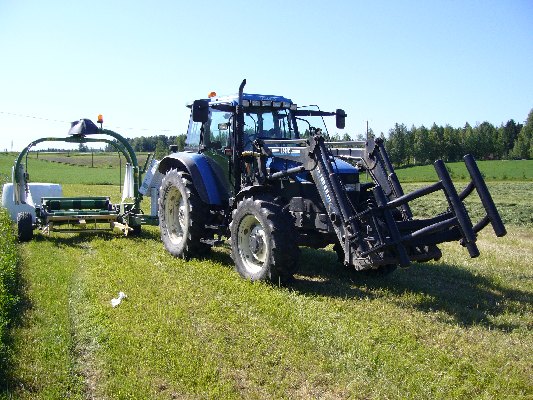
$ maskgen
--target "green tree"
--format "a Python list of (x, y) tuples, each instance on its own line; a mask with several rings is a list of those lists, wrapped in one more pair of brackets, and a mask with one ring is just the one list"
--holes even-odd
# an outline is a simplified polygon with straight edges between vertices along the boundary
[(480, 149), (477, 133), (476, 132), (469, 123), (466, 123), (462, 131), (463, 137), (464, 148), (466, 153), (471, 154), (475, 157), (479, 159)]
[(434, 122), (429, 131), (429, 139), (428, 158), (430, 162), (431, 162), (437, 159), (443, 158), (443, 128), (436, 125)]
[(445, 125), (443, 132), (443, 159), (446, 161), (458, 161), (463, 154), (460, 138), (460, 129), (455, 129), (449, 125)]
[(405, 164), (408, 157), (407, 148), (407, 129), (405, 125), (396, 123), (394, 128), (389, 131), (389, 135), (388, 139), (386, 143), (386, 147), (390, 157), (391, 162), (399, 166)]
[(414, 160), (415, 137), (414, 133), (416, 129), (413, 125), (410, 129), (406, 131), (405, 145), (406, 153), (406, 161), (407, 165), (410, 165)]
[(521, 130), (523, 126), (520, 124), (518, 124), (512, 119), (505, 124), (506, 125), (501, 127), (500, 143), (501, 147), (501, 155), (503, 158), (507, 158), (512, 150)]
[(486, 121), (475, 127), (477, 137), (479, 154), (478, 155), (479, 159), (495, 158), (497, 154), (497, 142), (498, 136), (496, 128), (489, 122)]
[(415, 163), (420, 164), (425, 164), (431, 162), (430, 155), (431, 157), (431, 144), (429, 138), (429, 132), (427, 128), (422, 125), (421, 127), (417, 128), (414, 133), (414, 153)]
[(175, 140), (174, 143), (178, 145), (178, 151), (183, 151), (185, 147), (186, 139), (186, 135), (184, 134), (180, 135), (178, 135)]
[(168, 148), (164, 141), (162, 139), (158, 139), (156, 143), (155, 150), (155, 159), (160, 160), (168, 154)]
[(350, 135), (349, 135), (346, 131), (342, 137), (342, 141), (352, 141), (352, 139)]
[(533, 158), (533, 148), (532, 144), (533, 138), (533, 108), (529, 113), (525, 124), (520, 131), (515, 144), (512, 151), (512, 156), (515, 158), (519, 158), (524, 159), (529, 158)]

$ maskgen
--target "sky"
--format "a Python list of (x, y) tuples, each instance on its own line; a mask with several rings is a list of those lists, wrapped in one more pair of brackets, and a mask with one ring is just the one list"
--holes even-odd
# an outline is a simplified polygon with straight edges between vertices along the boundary
[(483, 1), (296, 1), (226, 1), (222, 2), (107, 0), (76, 1), (0, 0), (0, 150), (20, 150), (36, 138), (67, 135), (70, 121), (104, 115), (104, 126), (127, 137), (186, 134), (189, 111), (184, 105), (215, 90), (219, 95), (236, 93), (241, 80), (247, 79), (245, 92), (286, 96), (300, 105), (317, 104), (324, 110), (344, 109), (348, 115), (345, 131), (353, 137), (366, 131), (366, 120), (375, 133), (387, 133), (397, 122), (410, 126), (452, 125), (456, 127), (488, 121), (497, 126), (511, 119), (523, 123), (533, 106), (533, 0)]

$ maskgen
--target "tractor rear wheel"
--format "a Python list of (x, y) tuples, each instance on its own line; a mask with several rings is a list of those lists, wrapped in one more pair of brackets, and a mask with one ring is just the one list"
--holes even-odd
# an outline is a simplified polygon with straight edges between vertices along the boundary
[(17, 214), (18, 241), (23, 242), (30, 241), (33, 237), (33, 230), (32, 217), (31, 213), (27, 212), (22, 212)]
[(260, 280), (269, 280), (275, 283), (285, 283), (289, 281), (297, 270), (299, 254), (299, 249), (297, 245), (297, 235), (290, 215), (284, 212), (280, 206), (270, 201), (266, 198), (257, 197), (243, 199), (233, 212), (232, 221), (230, 225), (231, 243), (231, 253), (237, 271), (242, 277), (253, 281)]
[(210, 246), (199, 241), (204, 237), (205, 225), (205, 206), (199, 197), (188, 174), (175, 170), (170, 170), (164, 177), (161, 184), (158, 204), (159, 212), (159, 223), (161, 238), (165, 247), (173, 256), (187, 259), (202, 256), (209, 252)]

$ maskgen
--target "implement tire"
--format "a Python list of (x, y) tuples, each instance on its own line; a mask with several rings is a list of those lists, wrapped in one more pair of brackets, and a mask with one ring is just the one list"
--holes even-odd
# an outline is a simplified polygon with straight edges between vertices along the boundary
[(291, 280), (298, 267), (299, 250), (297, 243), (297, 235), (290, 215), (282, 211), (280, 206), (263, 198), (256, 198), (243, 199), (233, 212), (232, 221), (230, 225), (231, 243), (231, 254), (234, 261), (236, 271), (244, 278), (252, 281), (261, 280), (268, 280), (274, 283), (286, 283)]
[(186, 259), (203, 256), (209, 252), (210, 246), (199, 241), (204, 237), (206, 207), (199, 197), (188, 174), (174, 169), (166, 173), (162, 181), (158, 203), (160, 232), (163, 243), (168, 252), (174, 256)]
[(33, 237), (33, 228), (32, 217), (31, 213), (27, 212), (22, 212), (17, 214), (17, 234), (19, 242), (25, 242), (30, 241)]

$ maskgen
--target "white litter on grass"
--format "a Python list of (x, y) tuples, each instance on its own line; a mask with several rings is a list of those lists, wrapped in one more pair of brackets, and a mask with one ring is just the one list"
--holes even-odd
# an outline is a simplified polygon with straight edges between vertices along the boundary
[(120, 291), (118, 295), (118, 298), (113, 298), (111, 301), (112, 308), (117, 306), (121, 303), (122, 299), (127, 298), (127, 296), (124, 292)]

